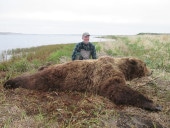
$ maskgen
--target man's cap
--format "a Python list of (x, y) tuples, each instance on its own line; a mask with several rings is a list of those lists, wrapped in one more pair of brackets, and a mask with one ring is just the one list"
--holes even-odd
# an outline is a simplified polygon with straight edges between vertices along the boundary
[(84, 36), (89, 36), (91, 35), (87, 32), (85, 32), (81, 35)]

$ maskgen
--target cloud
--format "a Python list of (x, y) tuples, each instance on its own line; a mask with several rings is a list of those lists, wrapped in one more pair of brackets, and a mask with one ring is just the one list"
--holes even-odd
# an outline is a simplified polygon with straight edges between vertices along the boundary
[[(68, 32), (68, 28), (76, 30), (85, 28), (83, 25), (91, 27), (90, 29), (94, 31), (93, 29), (101, 28), (107, 29), (106, 33), (115, 31), (114, 28), (116, 28), (118, 32), (122, 29), (122, 32), (129, 32), (128, 28), (133, 27), (139, 30), (137, 31), (143, 30), (140, 26), (147, 27), (151, 28), (150, 27), (154, 26), (160, 29), (162, 25), (162, 27), (166, 26), (170, 26), (170, 16), (169, 18), (170, 7), (169, 9), (170, 1), (168, 0), (141, 0), (143, 1), (135, 0), (127, 0), (129, 1), (121, 0), (89, 0), (84, 1), (80, 0), (69, 0), (71, 1), (65, 0), (26, 0), (0, 0), (0, 27), (1, 31), (7, 30), (5, 31), (17, 30), (30, 32), (34, 30), (29, 29), (31, 28), (34, 29), (35, 27), (37, 32), (42, 32), (42, 28), (46, 28), (46, 32), (54, 32), (53, 28), (62, 28)], [(109, 26), (114, 29), (109, 29), (108, 25)], [(149, 28), (145, 28), (146, 31)], [(136, 30), (133, 31), (136, 32)]]

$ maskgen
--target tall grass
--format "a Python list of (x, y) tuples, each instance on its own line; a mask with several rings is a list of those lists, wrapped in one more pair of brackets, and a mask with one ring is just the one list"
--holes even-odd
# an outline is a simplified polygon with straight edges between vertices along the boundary
[(168, 71), (166, 72), (170, 72), (170, 41), (167, 34), (167, 38), (165, 35), (157, 36), (148, 36), (145, 35), (141, 36), (127, 36), (123, 37), (121, 36), (116, 38), (118, 39), (114, 42), (110, 42), (114, 45), (108, 49), (105, 50), (105, 51), (108, 55), (115, 56), (124, 56), (135, 57), (139, 58), (143, 60), (147, 63), (150, 68), (155, 69), (162, 69)]
[(61, 57), (65, 56), (66, 57), (71, 58), (71, 57), (74, 47), (75, 44), (70, 44), (66, 45), (62, 48), (55, 51), (56, 52), (51, 53), (47, 59), (49, 61), (56, 62), (54, 63), (59, 63)]
[(12, 77), (16, 76), (25, 72), (33, 72), (37, 70), (40, 66), (44, 65), (48, 62), (50, 61), (52, 63), (60, 63), (60, 59), (64, 56), (70, 58), (75, 44), (59, 44), (55, 45), (50, 45), (37, 47), (18, 49), (20, 48), (16, 49), (8, 50), (7, 55), (9, 56), (10, 54), (11, 58), (8, 60), (6, 60), (2, 62), (0, 62), (0, 72), (6, 72), (6, 76), (4, 80), (1, 80), (1, 83), (7, 79), (9, 79)]

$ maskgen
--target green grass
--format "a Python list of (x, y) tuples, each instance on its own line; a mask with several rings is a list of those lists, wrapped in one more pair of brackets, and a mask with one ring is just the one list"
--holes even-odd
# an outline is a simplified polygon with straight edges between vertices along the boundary
[(21, 73), (37, 69), (42, 65), (46, 64), (47, 62), (56, 63), (60, 63), (59, 61), (62, 56), (71, 57), (73, 48), (74, 48), (75, 44), (60, 44), (56, 45), (52, 45), (36, 47), (19, 49), (12, 49), (12, 50), (7, 52), (10, 56), (11, 54), (11, 59), (0, 63), (0, 71), (8, 71), (12, 73), (14, 72)]
[(54, 63), (59, 63), (60, 58), (65, 56), (66, 57), (71, 58), (71, 57), (75, 44), (70, 44), (72, 45), (69, 44), (60, 49), (55, 51), (56, 52), (51, 53), (47, 59), (49, 61), (56, 62)]

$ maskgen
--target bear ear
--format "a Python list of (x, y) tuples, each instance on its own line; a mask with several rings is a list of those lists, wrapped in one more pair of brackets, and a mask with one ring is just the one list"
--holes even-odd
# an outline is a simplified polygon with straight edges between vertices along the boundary
[(129, 62), (134, 65), (138, 64), (137, 63), (135, 59), (131, 58), (129, 58)]

